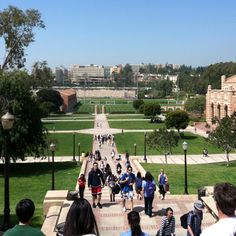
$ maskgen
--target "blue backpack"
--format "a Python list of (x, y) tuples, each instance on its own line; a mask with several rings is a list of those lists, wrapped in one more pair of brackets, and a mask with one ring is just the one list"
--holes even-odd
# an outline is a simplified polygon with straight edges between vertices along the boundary
[(146, 197), (153, 197), (154, 195), (155, 189), (156, 191), (156, 185), (152, 182), (154, 181), (146, 181), (145, 191), (146, 195)]

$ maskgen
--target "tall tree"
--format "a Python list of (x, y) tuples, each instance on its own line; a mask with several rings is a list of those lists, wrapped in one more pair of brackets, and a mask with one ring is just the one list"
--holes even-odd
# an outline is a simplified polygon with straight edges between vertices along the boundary
[(50, 112), (58, 112), (60, 111), (60, 107), (63, 103), (63, 100), (59, 92), (55, 90), (49, 89), (42, 89), (37, 92), (37, 98), (40, 104), (41, 103), (45, 103), (49, 105), (48, 103), (51, 103)]
[(227, 116), (220, 120), (216, 119), (217, 125), (216, 129), (211, 132), (208, 137), (208, 141), (216, 145), (224, 151), (225, 151), (226, 155), (227, 162), (227, 166), (229, 166), (229, 154), (232, 150), (236, 148), (236, 114), (235, 112), (230, 116), (231, 117)]
[[(15, 72), (8, 73), (0, 76), (0, 96), (6, 101), (5, 108), (0, 109), (1, 113), (1, 117), (8, 109), (15, 117), (15, 121), (13, 127), (10, 132), (11, 147), (9, 151), (9, 156), (15, 160), (19, 158), (23, 159), (26, 155), (32, 156), (36, 156), (43, 155), (43, 151), (46, 146), (46, 138), (45, 129), (41, 121), (41, 110), (39, 104), (34, 97), (31, 92), (30, 88), (26, 82), (23, 73), (15, 71)], [(0, 132), (0, 148), (2, 151), (3, 145), (3, 130), (1, 127)]]
[(35, 62), (33, 66), (32, 71), (31, 78), (32, 76), (32, 85), (35, 89), (35, 87), (39, 87), (48, 88), (52, 86), (54, 81), (52, 80), (54, 79), (51, 68), (49, 68), (47, 62), (45, 61), (41, 61), (43, 62)]
[(143, 111), (145, 116), (151, 117), (151, 122), (154, 122), (155, 116), (161, 114), (161, 108), (160, 104), (156, 103), (148, 103), (144, 104), (144, 106)]
[(194, 113), (198, 113), (201, 117), (203, 115), (205, 108), (206, 104), (206, 100), (205, 96), (195, 96), (197, 97), (190, 98), (186, 101), (185, 106), (186, 111)]
[(179, 134), (180, 134), (180, 129), (185, 129), (188, 125), (189, 121), (189, 117), (187, 112), (179, 110), (171, 112), (169, 112), (166, 117), (165, 124), (168, 129), (171, 128), (176, 128)]
[(41, 19), (41, 15), (38, 10), (30, 9), (25, 10), (25, 12), (13, 6), (9, 6), (8, 8), (0, 12), (0, 37), (3, 37), (5, 44), (5, 54), (3, 62), (1, 68), (2, 71), (8, 68), (15, 68), (13, 67), (22, 68), (26, 60), (25, 57), (25, 48), (29, 46), (30, 43), (34, 41), (34, 35), (33, 28), (46, 28), (43, 22)]
[(149, 147), (154, 148), (161, 152), (165, 155), (165, 161), (167, 164), (167, 158), (168, 154), (172, 153), (172, 148), (178, 145), (179, 137), (173, 130), (169, 131), (165, 128), (161, 128), (158, 130), (154, 130), (153, 133), (149, 134), (147, 139), (147, 143)]

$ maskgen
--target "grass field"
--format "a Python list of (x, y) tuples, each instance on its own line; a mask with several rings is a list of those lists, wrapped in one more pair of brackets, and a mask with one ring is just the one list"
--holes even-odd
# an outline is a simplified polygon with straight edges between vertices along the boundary
[[(72, 156), (73, 154), (73, 134), (60, 134), (54, 133), (56, 134), (49, 134), (48, 136), (49, 144), (51, 141), (55, 142), (56, 146), (55, 156)], [(93, 135), (85, 134), (76, 134), (75, 137), (75, 149), (76, 157), (78, 154), (78, 143), (80, 143), (80, 152), (83, 153), (90, 152), (92, 149), (92, 145)]]
[(107, 117), (108, 120), (117, 119), (145, 119), (145, 116), (142, 114), (109, 114)]
[(135, 121), (136, 120), (128, 121), (115, 121), (109, 120), (109, 124), (111, 128), (129, 129), (157, 129), (165, 126), (164, 125), (163, 123), (157, 124), (159, 123), (152, 123), (148, 122), (151, 120)]
[(92, 120), (90, 121), (56, 121), (51, 121), (43, 122), (45, 127), (49, 130), (78, 130), (92, 128), (94, 127), (94, 121)]
[[(187, 166), (188, 174), (188, 192), (191, 194), (197, 194), (197, 189), (204, 186), (212, 186), (219, 182), (229, 182), (236, 185), (236, 162), (231, 162), (230, 166), (227, 168), (225, 163), (209, 164), (189, 165)], [(168, 177), (170, 186), (170, 190), (171, 194), (184, 194), (184, 165), (176, 165), (146, 164), (142, 164), (145, 170), (151, 172), (156, 182), (157, 182), (157, 177), (162, 167), (164, 169)]]
[(85, 119), (94, 119), (94, 116), (90, 114), (66, 114), (62, 115), (51, 115), (50, 117), (42, 118), (45, 120), (76, 120), (80, 119), (78, 120)]
[[(183, 139), (179, 140), (179, 143), (177, 147), (173, 148), (172, 153), (172, 154), (176, 154), (179, 155), (183, 154), (182, 144), (184, 141), (188, 142), (188, 153), (191, 154), (202, 154), (204, 147), (207, 147), (209, 154), (223, 153), (223, 151), (212, 145), (207, 143), (206, 142), (204, 138), (194, 134), (186, 132)], [(137, 155), (143, 155), (144, 151), (144, 133), (126, 133), (122, 134), (116, 134), (115, 137), (116, 144), (118, 148), (119, 153), (125, 153), (123, 152), (127, 151), (131, 154), (129, 155), (134, 155), (134, 143), (136, 143), (137, 151)], [(150, 155), (161, 155), (164, 154), (154, 149), (152, 149), (147, 146), (147, 154)]]
[[(43, 220), (43, 202), (46, 192), (51, 189), (51, 166), (47, 163), (27, 163), (23, 164), (11, 164), (10, 169), (10, 197), (11, 219), (13, 224), (16, 224), (17, 222), (15, 214), (15, 207), (18, 201), (24, 198), (29, 198), (33, 200), (36, 206), (36, 210), (32, 222), (33, 226), (37, 227), (41, 227)], [(75, 188), (77, 177), (79, 175), (80, 169), (75, 163), (71, 162), (66, 162), (64, 163), (55, 163), (55, 186), (56, 190), (74, 190)], [(1, 172), (0, 177), (0, 186), (5, 186), (4, 185), (3, 170), (3, 165), (0, 165)], [(4, 203), (1, 199), (0, 204), (0, 209), (2, 209), (0, 213), (0, 219), (2, 223)], [(0, 195), (2, 200), (3, 199), (4, 194), (3, 187), (0, 190)]]

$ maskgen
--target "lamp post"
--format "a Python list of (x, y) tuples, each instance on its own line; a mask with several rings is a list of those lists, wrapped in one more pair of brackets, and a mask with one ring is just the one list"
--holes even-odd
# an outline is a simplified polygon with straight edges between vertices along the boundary
[(145, 131), (144, 136), (144, 161), (147, 162), (146, 151), (146, 138), (147, 134)]
[(80, 143), (78, 143), (78, 162), (80, 165)]
[(75, 156), (75, 132), (73, 132), (73, 161), (76, 161)]
[(10, 203), (9, 198), (10, 200), (9, 193), (9, 168), (10, 158), (8, 150), (10, 141), (9, 135), (9, 131), (12, 129), (14, 122), (14, 115), (13, 115), (8, 112), (6, 114), (1, 117), (1, 121), (3, 129), (5, 134), (4, 157), (5, 162), (4, 167), (4, 211), (3, 224), (1, 227), (1, 229), (5, 231), (11, 227), (10, 218)]
[(134, 154), (136, 157), (136, 150), (137, 146), (135, 142), (134, 144)]
[(188, 144), (185, 140), (182, 145), (184, 152), (184, 157), (185, 171), (185, 183), (184, 190), (184, 194), (188, 194), (188, 190), (187, 177), (187, 154)]
[(53, 143), (50, 144), (50, 148), (52, 155), (52, 190), (55, 190), (55, 185), (54, 170), (54, 155), (56, 147), (57, 146)]

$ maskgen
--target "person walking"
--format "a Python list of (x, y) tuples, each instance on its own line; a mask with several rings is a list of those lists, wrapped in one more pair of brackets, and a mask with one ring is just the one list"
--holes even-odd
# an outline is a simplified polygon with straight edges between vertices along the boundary
[(166, 209), (165, 216), (162, 217), (161, 222), (161, 226), (159, 232), (159, 236), (175, 236), (175, 217), (173, 215), (173, 209), (169, 207), (167, 208)]
[(86, 181), (84, 174), (83, 175), (82, 173), (78, 179), (79, 193), (80, 198), (84, 198), (84, 193)]
[(165, 174), (163, 169), (160, 170), (161, 172), (158, 176), (159, 190), (160, 196), (162, 200), (164, 200), (166, 191), (165, 190), (165, 186), (168, 181), (168, 178), (166, 174)]
[(214, 194), (213, 194), (216, 205), (216, 206), (218, 213), (219, 221), (205, 229), (202, 233), (201, 236), (236, 236), (236, 217), (235, 213), (236, 207), (236, 187), (233, 185), (229, 183), (219, 183), (214, 186)]
[(203, 218), (203, 214), (202, 211), (204, 208), (204, 206), (201, 200), (197, 200), (194, 204), (194, 210), (189, 212), (187, 220), (187, 236), (200, 236), (201, 232), (201, 223)]
[(115, 194), (113, 190), (114, 190), (116, 184), (117, 178), (115, 175), (114, 176), (110, 170), (106, 179), (106, 183), (109, 189), (110, 201), (111, 202), (115, 202)]
[(133, 209), (133, 186), (135, 182), (135, 176), (132, 172), (132, 167), (130, 166), (127, 167), (127, 172), (123, 174), (122, 173), (121, 180), (119, 181), (122, 185), (123, 184), (122, 190), (123, 202), (123, 211), (125, 212), (127, 210), (126, 205), (126, 201), (130, 199), (130, 206), (131, 212)]
[(142, 183), (142, 194), (144, 197), (144, 202), (145, 214), (149, 216), (150, 217), (152, 217), (152, 205), (154, 197), (154, 194), (156, 190), (156, 185), (153, 177), (150, 172), (147, 171), (145, 175), (145, 178)]
[(98, 170), (98, 164), (99, 163), (95, 162), (93, 163), (93, 167), (89, 173), (88, 178), (88, 186), (91, 191), (92, 194), (93, 208), (96, 208), (95, 200), (97, 197), (97, 206), (100, 208), (102, 208), (102, 206), (100, 202), (101, 200), (102, 189), (100, 189), (104, 186), (105, 182), (103, 175), (103, 174), (99, 168)]
[(128, 221), (130, 228), (127, 232), (121, 233), (120, 236), (148, 236), (150, 235), (142, 231), (140, 224), (140, 217), (139, 213), (135, 211), (130, 211), (132, 212), (129, 212), (127, 216), (128, 220)]
[(143, 196), (142, 191), (142, 183), (143, 179), (140, 172), (137, 172), (136, 178), (135, 181), (135, 188), (137, 196), (137, 199), (140, 200), (141, 200)]

